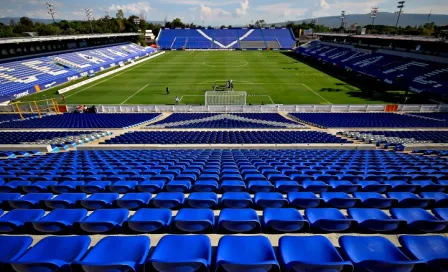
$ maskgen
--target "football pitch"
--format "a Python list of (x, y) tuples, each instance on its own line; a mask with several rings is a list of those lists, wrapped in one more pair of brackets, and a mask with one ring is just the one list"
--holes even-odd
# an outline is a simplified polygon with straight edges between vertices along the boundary
[[(388, 100), (381, 95), (367, 95), (358, 88), (331, 76), (295, 59), (294, 54), (276, 51), (169, 51), (162, 55), (129, 68), (121, 72), (80, 87), (64, 94), (68, 104), (174, 104), (176, 96), (180, 98), (180, 104), (205, 104), (205, 91), (211, 91), (214, 84), (224, 85), (227, 80), (232, 79), (235, 91), (247, 91), (247, 104), (379, 104), (395, 102), (389, 97), (403, 93), (399, 91), (391, 91), (387, 94)], [(54, 88), (47, 91), (19, 99), (22, 101), (29, 101), (55, 97), (60, 100), (60, 96), (56, 92), (58, 88)], [(170, 94), (165, 93), (166, 87), (170, 88)]]

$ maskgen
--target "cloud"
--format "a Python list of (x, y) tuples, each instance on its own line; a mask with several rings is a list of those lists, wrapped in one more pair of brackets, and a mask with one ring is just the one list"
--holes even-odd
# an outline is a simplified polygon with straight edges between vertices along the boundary
[(275, 20), (275, 18), (285, 18), (296, 19), (296, 17), (299, 17), (305, 14), (308, 9), (304, 8), (295, 8), (290, 5), (292, 4), (286, 3), (280, 3), (276, 4), (266, 5), (256, 7), (255, 10), (261, 12), (265, 13), (264, 16), (266, 18), (271, 18)]
[(214, 1), (210, 0), (206, 1), (200, 0), (161, 0), (157, 1), (154, 1), (151, 3), (158, 2), (165, 4), (176, 4), (183, 5), (202, 6), (200, 5), (209, 6), (225, 6), (234, 4), (238, 4), (241, 2), (238, 0), (218, 1)]
[(145, 2), (140, 2), (123, 5), (119, 5), (113, 4), (109, 7), (109, 10), (114, 11), (123, 10), (124, 13), (128, 12), (129, 13), (133, 13), (130, 15), (137, 15), (143, 12), (149, 13), (154, 9), (150, 6), (148, 1), (143, 1)]
[(211, 8), (207, 6), (201, 5), (200, 8), (201, 20), (208, 19), (213, 19), (228, 18), (232, 16), (230, 12), (224, 10), (219, 8)]
[(247, 15), (248, 11), (247, 13), (249, 6), (249, 1), (247, 0), (243, 1), (245, 2), (240, 2), (240, 8), (237, 8), (236, 11), (236, 16), (240, 17), (241, 16)]

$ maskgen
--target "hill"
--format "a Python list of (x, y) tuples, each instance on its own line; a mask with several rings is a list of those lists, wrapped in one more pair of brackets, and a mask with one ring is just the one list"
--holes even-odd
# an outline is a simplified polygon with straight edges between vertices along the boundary
[[(428, 22), (428, 14), (407, 14), (405, 13), (401, 15), (399, 25), (403, 27), (408, 26), (417, 26), (422, 25)], [(352, 24), (357, 23), (362, 26), (371, 24), (370, 14), (347, 14), (345, 20), (349, 26)], [(395, 26), (397, 18), (397, 14), (386, 12), (379, 12), (375, 21), (375, 25), (384, 25)], [(320, 17), (318, 22), (320, 25), (324, 25), (328, 27), (338, 27), (341, 25), (341, 21), (340, 16), (330, 16), (326, 17)], [(430, 18), (429, 22), (433, 22), (437, 25), (448, 25), (448, 15), (442, 14), (432, 14)], [(306, 19), (304, 20), (294, 21), (294, 23), (310, 22), (312, 19)], [(286, 25), (286, 22), (274, 24), (277, 26), (282, 26)]]

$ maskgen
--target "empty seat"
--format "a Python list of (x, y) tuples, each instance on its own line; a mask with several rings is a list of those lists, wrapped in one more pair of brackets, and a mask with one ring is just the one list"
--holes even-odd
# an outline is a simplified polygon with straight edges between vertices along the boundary
[(117, 193), (122, 194), (134, 191), (139, 182), (135, 181), (131, 181), (128, 180), (124, 181), (117, 181), (112, 184), (109, 186), (108, 187), (109, 191)]
[(300, 190), (301, 186), (298, 182), (289, 180), (278, 180), (276, 181), (275, 182), (275, 187), (276, 191), (283, 193), (296, 192), (297, 192)]
[(344, 192), (349, 193), (357, 191), (361, 188), (361, 185), (357, 184), (353, 184), (352, 182), (345, 180), (332, 180), (328, 182), (331, 187), (332, 191), (340, 192)]
[(92, 181), (82, 185), (78, 186), (81, 191), (85, 193), (92, 194), (97, 193), (101, 193), (106, 191), (107, 187), (111, 185), (113, 183), (110, 181)]
[(249, 181), (247, 186), (249, 191), (250, 192), (254, 193), (261, 192), (270, 192), (274, 190), (274, 186), (273, 185), (270, 181), (262, 180), (252, 180), (254, 181)]
[(341, 211), (335, 208), (309, 208), (305, 210), (305, 217), (310, 221), (311, 228), (326, 231), (333, 232), (344, 231), (350, 228), (353, 222), (356, 222), (352, 219), (348, 219), (345, 215), (343, 215)]
[(142, 208), (135, 212), (133, 216), (124, 223), (129, 229), (133, 231), (142, 233), (163, 232), (167, 232), (170, 226), (172, 218), (172, 211), (169, 209), (158, 209)]
[(415, 265), (422, 263), (420, 262), (411, 260), (397, 248), (394, 244), (384, 237), (378, 236), (371, 236), (367, 237), (359, 236), (341, 236), (339, 239), (339, 243), (344, 253), (354, 265), (356, 270), (365, 270), (374, 272), (387, 271), (398, 271), (411, 272)]
[(31, 193), (23, 196), (19, 199), (13, 200), (9, 200), (8, 202), (11, 207), (15, 209), (34, 209), (42, 207), (41, 203), (42, 201), (51, 199), (54, 195), (51, 193)]
[(216, 258), (216, 271), (248, 271), (252, 272), (257, 271), (281, 271), (273, 249), (269, 239), (263, 236), (222, 236), (219, 241)]
[(99, 209), (94, 211), (87, 217), (83, 221), (78, 222), (80, 229), (88, 233), (97, 233), (118, 232), (121, 230), (123, 222), (128, 218), (129, 212), (127, 209)]
[(282, 194), (277, 192), (260, 192), (255, 194), (254, 200), (255, 204), (264, 209), (265, 208), (279, 208), (287, 205), (288, 201), (284, 198)]
[(305, 220), (297, 209), (293, 208), (266, 208), (263, 212), (263, 221), (264, 227), (267, 232), (280, 232), (282, 233), (297, 232), (301, 230), (307, 231), (309, 228), (309, 221)]
[(53, 234), (54, 233), (59, 233), (63, 232), (68, 233), (74, 233), (74, 223), (81, 221), (87, 216), (87, 210), (83, 209), (56, 209), (46, 215), (42, 218), (36, 221), (31, 222), (34, 229), (40, 232)]
[(0, 193), (8, 193), (19, 192), (19, 188), (22, 186), (29, 185), (33, 183), (30, 181), (22, 181), (16, 180), (18, 181), (11, 181), (6, 183), (2, 185), (0, 185)]
[[(156, 271), (162, 272), (179, 271), (189, 270), (190, 271), (209, 271), (211, 263), (212, 253), (210, 238), (205, 235), (166, 235), (161, 238), (151, 256), (148, 260), (149, 265)], [(175, 248), (176, 254), (171, 254)]]
[(321, 181), (304, 181), (302, 185), (303, 185), (304, 192), (305, 191), (316, 193), (324, 192), (328, 190), (328, 186), (325, 182)]
[(437, 218), (426, 210), (419, 208), (394, 208), (390, 210), (392, 216), (398, 219), (405, 220), (408, 227), (414, 230), (426, 232), (435, 232), (444, 230), (448, 224), (448, 221)]
[(434, 199), (434, 205), (437, 207), (444, 207), (448, 206), (448, 194), (441, 192), (421, 192), (420, 195), (425, 198)]
[(49, 208), (50, 209), (71, 209), (76, 208), (79, 201), (87, 198), (87, 194), (83, 193), (63, 193), (61, 194), (56, 196), (55, 198), (47, 200), (44, 200), (45, 206)]
[(165, 181), (163, 180), (150, 180), (146, 181), (140, 182), (138, 186), (137, 185), (137, 189), (141, 192), (157, 193), (161, 191), (163, 188), (165, 184)]
[(26, 236), (0, 236), (0, 245), (9, 245), (7, 246), (0, 246), (0, 267), (1, 271), (8, 271), (5, 264), (9, 263), (19, 258), (26, 251), (33, 241), (32, 237)]
[(350, 197), (347, 193), (341, 192), (322, 192), (321, 195), (322, 198), (326, 204), (341, 209), (353, 207), (359, 202), (359, 199), (354, 198)]
[(388, 197), (397, 199), (398, 201), (397, 205), (401, 207), (418, 207), (423, 208), (429, 205), (431, 201), (431, 199), (427, 199), (418, 197), (416, 194), (408, 192), (388, 192), (387, 195)]
[(425, 262), (428, 267), (421, 269), (424, 271), (446, 271), (448, 268), (448, 238), (441, 236), (432, 235), (422, 236), (402, 235), (399, 237), (399, 241), (403, 248), (403, 252), (413, 259)]
[(319, 206), (321, 202), (321, 199), (317, 197), (314, 193), (310, 192), (290, 192), (292, 193), (288, 193), (287, 198), (290, 205), (300, 208), (310, 208)]
[(170, 181), (165, 185), (165, 189), (169, 192), (179, 192), (186, 193), (190, 191), (191, 189), (191, 182), (187, 180), (173, 180), (171, 181)]
[(192, 193), (191, 193), (186, 201), (186, 202), (190, 207), (195, 208), (206, 208), (211, 209), (215, 208), (218, 204), (218, 197), (216, 193), (210, 192), (194, 192)]
[(150, 201), (152, 196), (151, 193), (147, 193), (146, 192), (142, 193), (129, 193), (125, 194), (120, 198), (115, 201), (118, 207), (133, 210), (149, 206)]
[(174, 230), (186, 233), (212, 233), (214, 229), (215, 221), (215, 217), (212, 209), (198, 209), (184, 208), (179, 211), (173, 221), (173, 228)]
[(317, 235), (315, 236), (296, 237), (290, 236), (284, 236), (279, 239), (279, 252), (281, 265), (284, 271), (352, 271), (353, 267), (352, 263), (344, 260), (328, 238)]
[(361, 185), (361, 189), (359, 191), (367, 192), (371, 192), (382, 193), (387, 191), (390, 187), (390, 185), (385, 184), (375, 181), (356, 181), (355, 184), (357, 184)]
[(90, 237), (86, 236), (68, 236), (62, 237), (54, 236), (50, 236), (44, 238), (32, 247), (21, 257), (11, 262), (13, 269), (19, 272), (40, 271), (70, 271), (70, 265), (75, 262), (81, 259), (87, 251), (91, 241)]
[(410, 184), (404, 181), (398, 180), (387, 180), (389, 181), (384, 181), (383, 183), (390, 186), (389, 192), (413, 192), (419, 187), (416, 185)]
[(448, 208), (434, 208), (433, 211), (434, 214), (439, 218), (443, 220), (448, 220)]
[(193, 185), (193, 191), (200, 192), (217, 192), (219, 188), (218, 182), (215, 180), (197, 180)]
[(246, 190), (246, 184), (241, 180), (225, 180), (227, 181), (223, 181), (220, 186), (220, 191), (224, 193), (227, 192), (245, 192)]
[(150, 245), (150, 238), (146, 236), (109, 236), (102, 239), (78, 262), (75, 263), (82, 267), (84, 271), (138, 271), (146, 261), (149, 253)]
[(261, 232), (261, 226), (258, 215), (255, 210), (251, 209), (234, 209), (226, 208), (220, 211), (217, 226), (217, 230), (221, 233), (225, 232), (236, 233), (246, 233)]
[(49, 192), (50, 190), (50, 186), (52, 186), (58, 184), (58, 182), (56, 181), (39, 181), (32, 183), (32, 184), (20, 186), (21, 189), (26, 193), (42, 193)]
[(423, 192), (443, 192), (446, 186), (444, 185), (435, 183), (430, 180), (411, 180), (410, 183), (411, 184), (418, 186), (419, 190)]
[(80, 204), (85, 208), (91, 210), (99, 209), (112, 208), (115, 200), (119, 199), (119, 194), (117, 193), (94, 193), (87, 198), (83, 200), (80, 200)]
[(393, 231), (397, 229), (406, 225), (406, 221), (392, 218), (380, 209), (370, 208), (351, 208), (347, 210), (348, 215), (355, 220), (356, 220), (360, 229), (372, 231), (377, 232), (386, 232)]
[(234, 208), (246, 208), (250, 207), (253, 203), (253, 201), (249, 193), (243, 192), (227, 192), (222, 195), (221, 199), (221, 203), (223, 207)]
[(20, 232), (24, 230), (25, 224), (26, 223), (38, 220), (45, 214), (45, 211), (40, 209), (17, 209), (9, 212), (0, 217), (0, 233)]
[(50, 186), (50, 187), (53, 192), (57, 194), (68, 193), (74, 193), (78, 191), (79, 186), (81, 186), (85, 184), (85, 182), (83, 181), (64, 181), (55, 185)]
[(8, 201), (11, 200), (16, 200), (20, 198), (21, 196), (21, 194), (19, 193), (0, 193), (0, 208), (5, 209), (9, 209), (10, 206), (9, 205)]
[(155, 207), (162, 208), (166, 208), (173, 209), (178, 208), (182, 205), (184, 204), (185, 198), (184, 194), (180, 192), (162, 192), (158, 194), (153, 198), (152, 202)]
[(387, 198), (384, 196), (378, 193), (372, 192), (356, 192), (352, 195), (355, 197), (360, 199), (363, 205), (374, 208), (387, 208), (391, 206), (397, 202), (397, 199), (393, 198)]

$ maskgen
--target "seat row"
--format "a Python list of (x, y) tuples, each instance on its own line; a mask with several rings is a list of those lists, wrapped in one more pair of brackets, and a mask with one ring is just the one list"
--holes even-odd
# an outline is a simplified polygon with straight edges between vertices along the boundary
[(53, 236), (44, 238), (30, 248), (33, 238), (26, 236), (0, 236), (0, 243), (17, 245), (6, 249), (1, 252), (0, 258), (6, 269), (10, 267), (19, 272), (50, 270), (60, 270), (67, 271), (80, 268), (86, 271), (134, 271), (149, 270), (163, 272), (176, 271), (216, 271), (227, 271), (231, 272), (244, 271), (340, 271), (366, 270), (374, 272), (385, 271), (410, 271), (414, 269), (422, 269), (422, 271), (443, 271), (447, 270), (448, 248), (448, 238), (441, 236), (423, 236), (401, 235), (399, 239), (401, 250), (386, 238), (378, 236), (341, 236), (338, 241), (342, 249), (340, 253), (327, 237), (321, 236), (284, 236), (279, 239), (278, 258), (269, 239), (263, 236), (224, 236), (219, 240), (216, 255), (212, 254), (211, 240), (206, 235), (165, 235), (156, 245), (154, 251), (150, 253), (151, 239), (145, 236), (112, 236), (103, 238), (89, 250), (91, 239), (87, 236)]
[(351, 195), (341, 192), (322, 192), (319, 197), (311, 192), (290, 192), (285, 197), (279, 192), (258, 192), (253, 197), (245, 192), (225, 192), (219, 199), (217, 194), (212, 192), (196, 192), (189, 194), (187, 198), (180, 192), (161, 192), (154, 197), (149, 193), (127, 193), (121, 196), (117, 193), (96, 193), (89, 195), (82, 193), (65, 193), (55, 196), (50, 193), (31, 193), (24, 195), (17, 193), (0, 193), (0, 209), (25, 209), (42, 208), (49, 209), (82, 207), (91, 210), (117, 207), (131, 209), (137, 209), (145, 207), (176, 209), (184, 207), (217, 209), (224, 208), (247, 208), (251, 207), (259, 209), (287, 207), (303, 208), (326, 207), (333, 207), (343, 209), (354, 207), (367, 207), (384, 209), (392, 207), (443, 207), (447, 205), (448, 195), (440, 192), (425, 192), (418, 195), (408, 192), (390, 192), (385, 195), (369, 192), (356, 192)]
[(336, 208), (308, 208), (304, 210), (304, 216), (295, 208), (268, 208), (263, 211), (263, 215), (259, 216), (254, 209), (236, 209), (228, 208), (221, 210), (216, 218), (213, 210), (185, 208), (181, 209), (173, 217), (171, 209), (161, 209), (141, 208), (129, 218), (129, 209), (118, 209), (98, 209), (89, 214), (86, 209), (56, 209), (44, 216), (45, 211), (41, 209), (18, 209), (10, 211), (0, 217), (0, 233), (26, 233), (65, 234), (86, 233), (95, 234), (106, 233), (241, 233), (282, 233), (305, 232), (343, 232), (348, 231), (384, 233), (393, 232), (407, 233), (418, 232), (422, 233), (441, 232), (445, 230), (448, 224), (448, 208), (433, 208), (433, 214), (421, 208), (394, 208), (390, 210), (390, 215), (379, 209), (367, 208), (349, 208), (346, 215)]

